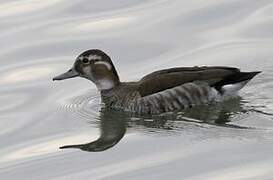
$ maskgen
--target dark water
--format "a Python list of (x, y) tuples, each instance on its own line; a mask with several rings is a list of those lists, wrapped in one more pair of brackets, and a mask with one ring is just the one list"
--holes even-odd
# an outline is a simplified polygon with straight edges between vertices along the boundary
[[(0, 117), (0, 179), (59, 179), (193, 179), (273, 179), (273, 158), (272, 154), (273, 144), (273, 32), (273, 2), (269, 0), (194, 0), (190, 1), (172, 0), (129, 1), (79, 0), (75, 1), (54, 0), (46, 1), (38, 0), (12, 1), (0, 0)], [(216, 65), (226, 65), (238, 67), (245, 71), (263, 71), (240, 92), (238, 97), (208, 106), (201, 106), (178, 113), (149, 117), (133, 117), (129, 114), (106, 110), (100, 103), (99, 95), (92, 83), (79, 78), (56, 83), (51, 81), (53, 76), (65, 71), (71, 66), (76, 56), (83, 51), (92, 48), (98, 48), (107, 52), (112, 58), (123, 81), (137, 80), (146, 74), (159, 69), (177, 66)], [(72, 149), (58, 149), (68, 145), (74, 145)]]

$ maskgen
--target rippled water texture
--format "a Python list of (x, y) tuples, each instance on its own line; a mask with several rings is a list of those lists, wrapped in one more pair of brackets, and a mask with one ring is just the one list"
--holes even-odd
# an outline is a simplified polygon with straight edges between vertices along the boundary
[[(0, 0), (0, 136), (0, 179), (11, 179), (39, 180), (52, 179), (57, 180), (76, 179), (148, 179), (211, 179), (273, 179), (273, 94), (273, 0), (149, 0), (145, 1), (135, 0), (23, 0)], [(240, 97), (218, 104), (195, 108), (175, 114), (157, 117), (134, 117), (101, 109), (100, 99), (94, 85), (86, 80), (77, 78), (61, 82), (52, 82), (52, 77), (65, 71), (71, 66), (76, 56), (83, 51), (92, 48), (98, 48), (107, 52), (112, 58), (123, 81), (136, 80), (146, 74), (159, 69), (178, 66), (213, 65), (226, 65), (238, 67), (245, 71), (263, 71), (248, 84), (240, 93)], [(67, 145), (78, 145), (72, 149), (58, 149)]]

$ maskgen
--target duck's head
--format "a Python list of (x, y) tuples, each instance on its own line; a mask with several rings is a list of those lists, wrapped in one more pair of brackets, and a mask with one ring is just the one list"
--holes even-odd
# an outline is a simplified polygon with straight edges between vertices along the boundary
[(116, 86), (120, 83), (118, 75), (112, 62), (110, 58), (107, 54), (100, 50), (96, 49), (91, 49), (93, 50), (88, 50), (79, 55), (76, 59), (74, 64), (72, 68), (63, 74), (60, 75), (53, 78), (53, 80), (62, 80), (70, 78), (78, 77), (82, 77), (90, 80), (95, 83), (98, 89), (101, 90), (107, 90), (111, 89)]

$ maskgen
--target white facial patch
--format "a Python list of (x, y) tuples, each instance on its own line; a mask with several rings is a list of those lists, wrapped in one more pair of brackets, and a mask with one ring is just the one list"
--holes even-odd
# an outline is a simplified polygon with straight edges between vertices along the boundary
[(108, 70), (111, 70), (112, 68), (111, 64), (107, 63), (109, 62), (102, 61), (98, 61), (93, 64), (101, 64), (106, 66)]
[(83, 69), (82, 69), (85, 74), (87, 75), (91, 73), (92, 71), (90, 66), (85, 66), (87, 67), (83, 67)]

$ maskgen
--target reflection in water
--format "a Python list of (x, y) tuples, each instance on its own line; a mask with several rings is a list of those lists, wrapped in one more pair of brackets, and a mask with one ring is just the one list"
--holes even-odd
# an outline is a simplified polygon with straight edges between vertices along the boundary
[(196, 108), (190, 109), (181, 113), (182, 117), (182, 119), (186, 117), (191, 117), (189, 118), (197, 119), (201, 122), (218, 125), (242, 128), (244, 127), (241, 127), (229, 124), (227, 123), (231, 122), (231, 119), (235, 114), (248, 112), (247, 111), (243, 105), (242, 99), (239, 97), (235, 97), (237, 98), (230, 99), (222, 103), (216, 103), (208, 106), (204, 106)]
[(97, 152), (106, 150), (114, 146), (122, 139), (125, 134), (127, 128), (132, 128), (141, 126), (143, 130), (144, 129), (149, 130), (153, 129), (152, 133), (153, 132), (162, 131), (170, 131), (176, 129), (183, 131), (183, 127), (177, 128), (179, 127), (178, 123), (181, 122), (187, 123), (188, 122), (199, 123), (203, 123), (231, 128), (235, 128), (244, 129), (249, 127), (244, 127), (230, 124), (232, 116), (238, 113), (242, 113), (249, 112), (243, 106), (241, 98), (237, 97), (229, 100), (222, 103), (217, 103), (205, 106), (197, 106), (193, 108), (185, 110), (182, 112), (172, 113), (168, 113), (157, 116), (143, 116), (141, 117), (126, 113), (112, 110), (107, 108), (102, 108), (98, 119), (100, 122), (100, 137), (96, 140), (92, 142), (84, 144), (68, 145), (60, 147), (61, 149), (70, 148), (78, 148), (84, 151)]
[(112, 147), (120, 141), (124, 135), (126, 131), (126, 126), (125, 124), (128, 119), (129, 116), (125, 116), (127, 115), (125, 114), (111, 110), (102, 108), (101, 111), (99, 118), (100, 122), (100, 129), (101, 133), (100, 137), (96, 140), (92, 142), (86, 144), (70, 145), (60, 147), (61, 149), (68, 148), (78, 148), (85, 151), (97, 152), (98, 151), (103, 151)]

